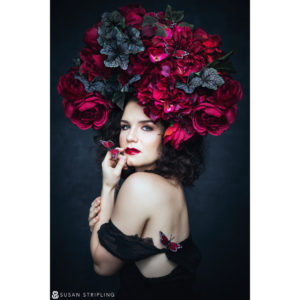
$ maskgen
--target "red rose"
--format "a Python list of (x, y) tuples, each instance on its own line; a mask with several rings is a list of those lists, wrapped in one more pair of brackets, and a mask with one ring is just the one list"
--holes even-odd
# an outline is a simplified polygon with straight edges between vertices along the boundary
[(170, 142), (172, 146), (176, 149), (181, 149), (183, 145), (183, 142), (189, 139), (194, 135), (195, 131), (191, 123), (184, 124), (174, 123), (173, 125), (168, 127), (164, 134), (164, 144), (168, 142)]
[(238, 103), (241, 99), (243, 95), (242, 89), (240, 84), (239, 82), (228, 77), (222, 77), (225, 81), (225, 83), (219, 87), (218, 88), (215, 93), (215, 99), (222, 105), (229, 107), (233, 106), (233, 105)]
[(63, 104), (66, 117), (70, 118), (71, 122), (81, 129), (84, 130), (88, 129), (92, 127), (98, 130), (104, 125), (107, 120), (108, 115), (110, 108), (110, 103), (99, 94), (91, 95), (82, 99), (82, 101), (76, 104), (76, 105), (67, 101), (66, 99), (63, 100)]
[(69, 101), (74, 101), (78, 99), (82, 99), (86, 94), (86, 92), (82, 83), (78, 80), (74, 78), (74, 75), (78, 72), (78, 68), (72, 68), (69, 72), (61, 76), (57, 87), (58, 92), (61, 96)]
[(98, 37), (99, 37), (98, 32), (98, 28), (100, 24), (100, 22), (99, 22), (93, 26), (93, 27), (89, 29), (85, 32), (83, 40), (86, 44), (87, 46), (96, 50), (96, 51), (100, 51), (101, 48), (97, 41)]
[(224, 132), (225, 130), (229, 128), (229, 125), (233, 123), (235, 119), (237, 107), (235, 106), (223, 110), (219, 107), (211, 103), (204, 102), (194, 109), (192, 114), (192, 118), (193, 126), (197, 132), (201, 135), (205, 135), (208, 133), (217, 136)]
[(87, 75), (88, 80), (91, 81), (94, 77), (98, 77), (99, 76), (103, 79), (105, 79), (110, 76), (111, 72), (111, 68), (106, 68), (104, 64), (104, 61), (106, 57), (98, 52), (93, 50), (93, 49), (86, 47), (81, 50), (80, 54), (80, 58), (82, 62), (80, 69), (81, 74)]

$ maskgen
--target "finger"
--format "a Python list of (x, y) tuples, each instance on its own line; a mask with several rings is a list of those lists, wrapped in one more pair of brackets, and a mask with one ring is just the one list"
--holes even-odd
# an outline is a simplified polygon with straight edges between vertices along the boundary
[(97, 206), (99, 207), (96, 207), (90, 211), (89, 216), (89, 218), (92, 217), (100, 211), (101, 207), (102, 206)]
[(99, 218), (99, 216), (96, 216), (96, 217), (92, 219), (89, 221), (89, 225), (90, 227), (94, 225), (97, 221)]
[(90, 211), (91, 209), (92, 208), (98, 205), (101, 201), (101, 196), (100, 196), (96, 198), (95, 198), (93, 202), (91, 204)]
[(123, 168), (127, 160), (127, 157), (124, 156), (120, 156), (120, 158), (114, 170), (116, 171), (114, 172), (118, 175), (120, 175)]
[(97, 216), (96, 218), (95, 218), (89, 222), (90, 231), (92, 232), (95, 225), (99, 219)]
[(99, 201), (95, 202), (96, 203), (92, 204), (89, 210), (89, 212), (92, 212), (93, 210), (101, 205), (101, 201), (97, 202)]
[(98, 215), (88, 221), (89, 222), (89, 226), (91, 226), (95, 224), (100, 218), (100, 216)]
[(97, 198), (96, 199), (93, 206), (96, 207), (100, 205), (101, 203), (101, 197), (100, 196)]
[(111, 151), (107, 151), (107, 152), (102, 162), (102, 166), (109, 167), (111, 167), (112, 157), (111, 153), (109, 152)]
[(96, 197), (92, 203), (92, 205), (100, 201), (101, 201), (101, 196), (97, 196), (99, 197)]
[(101, 208), (100, 206), (96, 208), (90, 212), (88, 220), (89, 218), (89, 220), (92, 219), (94, 217), (100, 212)]

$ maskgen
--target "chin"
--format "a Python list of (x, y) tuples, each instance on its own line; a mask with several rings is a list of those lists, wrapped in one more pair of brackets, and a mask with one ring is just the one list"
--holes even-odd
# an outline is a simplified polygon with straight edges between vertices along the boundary
[(127, 161), (127, 165), (131, 167), (136, 167), (137, 166), (135, 160), (134, 162), (134, 158), (133, 158), (129, 156), (128, 155)]
[(133, 157), (129, 157), (127, 160), (127, 165), (131, 167), (141, 167), (145, 165), (143, 162), (139, 161), (138, 161), (134, 158)]

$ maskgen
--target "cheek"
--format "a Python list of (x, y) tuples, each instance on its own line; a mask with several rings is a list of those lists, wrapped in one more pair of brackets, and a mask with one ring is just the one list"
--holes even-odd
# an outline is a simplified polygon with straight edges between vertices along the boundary
[(148, 145), (146, 146), (150, 148), (148, 149), (154, 150), (155, 148), (155, 151), (159, 150), (162, 140), (162, 136), (156, 133), (152, 135), (148, 135), (144, 140), (144, 145)]
[(120, 133), (119, 140), (119, 144), (122, 149), (125, 145), (125, 138), (124, 134)]

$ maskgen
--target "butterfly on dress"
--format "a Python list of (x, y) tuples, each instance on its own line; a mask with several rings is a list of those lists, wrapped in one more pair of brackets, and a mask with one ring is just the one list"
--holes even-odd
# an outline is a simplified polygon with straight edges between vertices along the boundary
[(178, 249), (182, 248), (182, 247), (179, 243), (171, 242), (172, 239), (174, 239), (174, 236), (173, 238), (171, 234), (170, 241), (164, 233), (160, 231), (159, 234), (160, 232), (160, 240), (163, 245), (167, 247), (167, 249), (173, 252), (177, 252)]
[(114, 148), (114, 143), (110, 140), (108, 141), (100, 140), (100, 142), (111, 154), (113, 159), (117, 159), (120, 152), (118, 149)]

